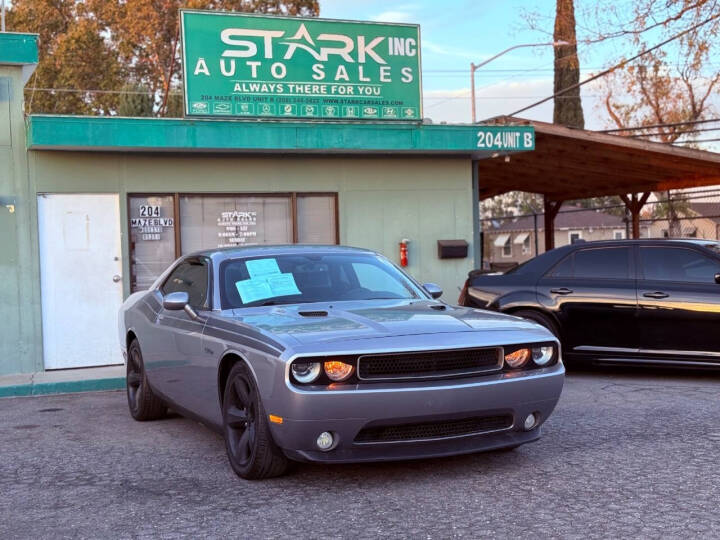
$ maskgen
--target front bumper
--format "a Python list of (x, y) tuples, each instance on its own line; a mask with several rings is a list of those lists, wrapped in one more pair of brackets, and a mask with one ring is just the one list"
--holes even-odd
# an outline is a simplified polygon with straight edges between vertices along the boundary
[[(268, 403), (266, 412), (283, 417), (283, 424), (270, 424), (274, 440), (291, 460), (338, 463), (413, 459), (445, 456), (504, 448), (534, 441), (540, 437), (540, 425), (550, 416), (560, 397), (564, 379), (564, 366), (559, 363), (551, 367), (524, 372), (501, 373), (469, 379), (375, 385), (359, 385), (351, 388), (341, 387), (324, 391), (304, 391), (288, 384), (285, 390), (290, 392), (288, 398)], [(511, 427), (486, 433), (400, 442), (356, 442), (355, 438), (364, 427), (450, 420), (475, 416), (490, 416), (509, 414), (513, 419)], [(332, 432), (337, 441), (332, 450), (320, 451), (316, 445), (317, 436), (324, 431)], [(535, 412), (539, 417), (538, 427), (526, 432), (522, 426), (525, 416)]]

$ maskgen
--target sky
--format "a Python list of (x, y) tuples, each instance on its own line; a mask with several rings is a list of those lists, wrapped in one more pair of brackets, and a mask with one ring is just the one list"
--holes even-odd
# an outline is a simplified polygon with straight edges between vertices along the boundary
[[(341, 19), (415, 23), (420, 25), (423, 78), (423, 116), (436, 122), (461, 123), (471, 121), (470, 81), (470, 62), (477, 64), (510, 47), (522, 44), (551, 42), (556, 0), (418, 0), (414, 1), (368, 0), (320, 0), (320, 17)], [(477, 119), (481, 120), (501, 115), (507, 115), (553, 94), (553, 52), (551, 46), (516, 49), (476, 70)], [(585, 30), (593, 22), (583, 20), (584, 11), (598, 9), (597, 0), (575, 0), (579, 46), (578, 51), (582, 80), (611, 66), (633, 53), (624, 40), (611, 40), (590, 45), (582, 43)], [(599, 81), (580, 87), (586, 129), (597, 130), (614, 128), (603, 105), (603, 83)], [(551, 101), (517, 115), (530, 119), (552, 122), (553, 105)], [(631, 17), (634, 0), (613, 0), (609, 4), (621, 15)], [(523, 14), (536, 13), (540, 23), (547, 31), (531, 30)], [(663, 39), (658, 33), (648, 32), (643, 35), (648, 44), (659, 43)], [(700, 148), (720, 153), (720, 142), (699, 143)], [(716, 111), (720, 110), (720, 95), (716, 95), (714, 101)], [(717, 69), (717, 64), (710, 64), (709, 69)]]
[[(319, 0), (322, 18), (416, 23), (421, 25), (424, 108), (424, 116), (436, 122), (471, 122), (470, 81), (470, 63), (478, 63), (508, 48), (520, 44), (551, 42), (555, 0), (445, 0), (441, 2), (429, 0), (411, 2), (380, 0)], [(552, 94), (553, 80), (553, 54), (551, 46), (515, 49), (476, 71), (477, 116), (479, 120), (510, 113)], [(601, 129), (611, 127), (598, 102), (599, 92), (597, 88), (583, 88), (583, 106), (587, 129)], [(602, 56), (612, 55), (607, 49), (592, 55), (579, 53), (584, 77), (602, 67)], [(522, 17), (524, 11), (535, 11), (547, 17), (548, 33), (530, 30)], [(522, 117), (551, 122), (553, 104), (549, 102), (523, 113)]]

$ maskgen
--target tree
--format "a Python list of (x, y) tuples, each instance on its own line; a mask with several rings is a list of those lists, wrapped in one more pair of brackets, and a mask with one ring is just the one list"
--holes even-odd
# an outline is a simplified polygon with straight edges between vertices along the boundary
[(596, 28), (591, 32), (593, 41), (621, 38), (634, 54), (698, 25), (694, 30), (681, 36), (661, 48), (650, 52), (616, 70), (604, 80), (605, 99), (603, 106), (608, 115), (610, 125), (617, 128), (671, 124), (679, 124), (623, 133), (627, 135), (641, 135), (660, 142), (671, 143), (695, 132), (692, 124), (682, 124), (705, 118), (713, 113), (712, 99), (720, 85), (720, 73), (712, 63), (720, 47), (720, 2), (716, 0), (636, 0), (630, 17), (613, 6), (596, 10), (594, 15)]
[[(628, 25), (615, 15), (616, 32), (627, 32), (634, 48), (645, 51), (650, 45), (644, 35), (648, 28), (658, 30), (651, 34), (654, 42), (659, 42), (696, 25), (700, 26), (664, 47), (647, 54), (617, 70), (605, 80), (605, 92), (604, 107), (614, 128), (649, 126), (645, 129), (619, 133), (670, 144), (683, 139), (692, 141), (699, 132), (693, 122), (716, 115), (712, 100), (720, 87), (720, 73), (711, 62), (720, 48), (720, 5), (717, 0), (688, 0), (669, 2), (662, 0), (639, 0), (635, 8), (634, 17)], [(656, 194), (657, 199), (666, 199), (655, 206), (654, 214), (669, 220), (669, 236), (681, 236), (680, 214), (686, 212), (688, 204), (673, 198), (671, 191)], [(604, 13), (601, 18), (607, 26), (612, 24)]]
[(296, 16), (318, 16), (320, 3), (316, 0), (164, 0), (128, 0), (111, 8), (113, 27), (122, 31), (115, 33), (118, 52), (123, 63), (128, 66), (133, 78), (150, 89), (151, 93), (156, 97), (156, 106), (159, 115), (166, 115), (168, 108), (168, 101), (171, 93), (180, 91), (182, 85), (179, 43), (179, 7), (198, 9), (221, 10)]
[(118, 96), (94, 91), (116, 90), (123, 84), (124, 70), (111, 46), (102, 36), (107, 27), (95, 10), (92, 2), (77, 2), (73, 0), (15, 0), (7, 15), (7, 27), (9, 31), (39, 32), (39, 52), (41, 60), (29, 85), (38, 89), (30, 92), (27, 100), (29, 112), (39, 111), (53, 113), (104, 114), (116, 108)]
[(123, 2), (109, 2), (105, 0), (14, 0), (8, 14), (8, 31), (38, 32), (40, 36), (40, 62), (30, 87), (54, 89), (50, 92), (37, 90), (28, 97), (29, 112), (86, 113), (110, 114), (117, 111), (121, 90), (128, 80), (147, 89), (153, 100), (153, 114), (164, 115), (171, 109), (178, 113), (177, 98), (170, 97), (181, 90), (179, 43), (179, 8), (237, 11), (295, 16), (318, 16), (320, 3), (316, 0), (127, 0)]
[(481, 204), (481, 212), (483, 217), (488, 218), (492, 218), (509, 217), (521, 215), (536, 214), (542, 214), (544, 210), (543, 198), (539, 194), (524, 192), (509, 192), (498, 196), (483, 200)]
[(141, 85), (133, 84), (127, 84), (121, 91), (117, 112), (118, 116), (135, 117), (146, 117), (153, 116), (153, 99), (149, 91)]
[[(554, 47), (554, 95), (579, 83), (580, 71), (577, 49), (576, 26), (573, 0), (556, 0), (556, 14), (553, 37), (555, 42), (566, 42), (567, 44)], [(567, 127), (584, 128), (584, 119), (580, 95), (580, 88), (576, 87), (554, 98), (554, 105), (553, 122)]]

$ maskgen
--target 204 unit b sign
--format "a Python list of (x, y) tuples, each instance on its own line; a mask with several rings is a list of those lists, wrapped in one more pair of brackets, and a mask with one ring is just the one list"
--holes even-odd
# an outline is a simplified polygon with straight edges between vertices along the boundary
[(394, 121), (420, 121), (422, 117), (419, 29), (417, 25), (387, 24), (249, 15), (245, 14), (183, 11), (181, 17), (185, 90), (185, 114), (192, 116), (296, 118), (329, 120)]

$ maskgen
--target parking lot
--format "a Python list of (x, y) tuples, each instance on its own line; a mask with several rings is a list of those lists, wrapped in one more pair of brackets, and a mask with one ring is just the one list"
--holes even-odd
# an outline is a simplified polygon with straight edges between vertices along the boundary
[(548, 420), (542, 440), (508, 453), (499, 452), (416, 462), (332, 466), (300, 465), (288, 476), (259, 483), (237, 479), (228, 467), (221, 438), (195, 422), (177, 416), (154, 423), (134, 423), (127, 412), (124, 392), (110, 392), (0, 400), (0, 537), (252, 537), (534, 537), (642, 537), (715, 536), (720, 527), (720, 515), (716, 511), (720, 482), (717, 460), (720, 438), (719, 375), (663, 372), (604, 370), (570, 373), (557, 412)]

